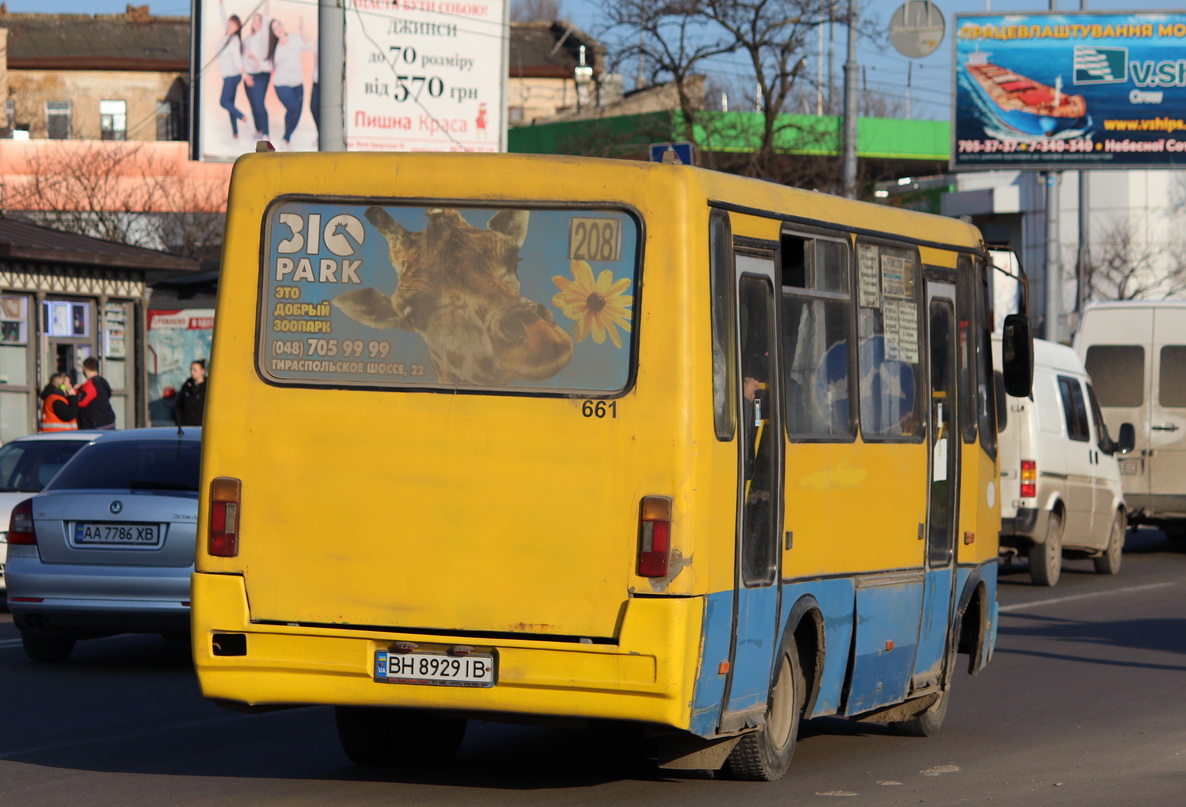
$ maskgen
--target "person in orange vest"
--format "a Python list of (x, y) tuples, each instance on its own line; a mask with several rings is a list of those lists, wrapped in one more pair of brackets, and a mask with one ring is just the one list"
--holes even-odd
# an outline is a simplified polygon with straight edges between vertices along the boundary
[(78, 400), (76, 391), (66, 373), (57, 373), (51, 377), (50, 381), (41, 393), (42, 403), (39, 432), (49, 432), (71, 430), (77, 430)]

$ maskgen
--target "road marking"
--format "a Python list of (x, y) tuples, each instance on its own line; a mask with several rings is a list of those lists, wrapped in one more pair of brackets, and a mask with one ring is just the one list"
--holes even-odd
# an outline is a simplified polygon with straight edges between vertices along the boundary
[(0, 761), (25, 755), (118, 740), (134, 739), (153, 735), (168, 731), (193, 728), (248, 719), (257, 715), (245, 714), (232, 714), (195, 720), (155, 724), (150, 727), (128, 727), (118, 730), (97, 735), (12, 749), (0, 749)]
[(961, 770), (957, 765), (951, 764), (947, 764), (933, 767), (919, 772), (925, 776), (938, 776), (949, 773), (957, 772)]
[(0, 640), (0, 648), (13, 647), (17, 647), (21, 645), (21, 641), (18, 637), (18, 639), (14, 639)]
[(999, 612), (1013, 612), (1041, 606), (1050, 605), (1109, 595), (1144, 591), (1177, 585), (1171, 581), (1162, 583), (1149, 584), (1118, 589), (1085, 593), (1005, 606), (999, 608)]

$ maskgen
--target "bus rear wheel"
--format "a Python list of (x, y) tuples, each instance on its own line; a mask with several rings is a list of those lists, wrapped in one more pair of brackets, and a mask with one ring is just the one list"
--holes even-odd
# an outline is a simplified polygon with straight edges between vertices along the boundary
[(728, 770), (737, 779), (756, 781), (774, 781), (783, 778), (789, 767), (797, 738), (806, 689), (794, 641), (792, 639), (784, 649), (778, 663), (767, 706), (765, 723), (761, 728), (744, 736), (730, 754), (727, 761)]
[(369, 707), (336, 707), (335, 714), (338, 735), (343, 750), (351, 761), (361, 766), (441, 767), (447, 765), (455, 756), (463, 740), (467, 722), (464, 718), (439, 715), (427, 712)]

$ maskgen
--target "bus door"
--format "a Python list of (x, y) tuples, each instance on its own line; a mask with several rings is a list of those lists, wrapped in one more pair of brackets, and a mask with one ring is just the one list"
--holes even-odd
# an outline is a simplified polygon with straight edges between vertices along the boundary
[(952, 617), (954, 586), (955, 537), (958, 524), (959, 502), (959, 454), (962, 441), (958, 426), (957, 377), (958, 324), (954, 283), (927, 280), (927, 338), (930, 382), (929, 445), (930, 450), (923, 618), (920, 631), (913, 683), (914, 690), (940, 682)]
[(782, 407), (778, 382), (774, 255), (737, 254), (737, 302), (740, 408), (741, 415), (733, 624), (728, 676), (721, 722), (722, 731), (756, 724), (765, 711), (774, 657), (778, 649), (779, 575), (783, 445)]

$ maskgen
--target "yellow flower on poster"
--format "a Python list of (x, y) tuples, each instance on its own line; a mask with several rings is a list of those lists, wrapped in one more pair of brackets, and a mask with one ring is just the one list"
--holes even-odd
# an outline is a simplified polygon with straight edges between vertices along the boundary
[(613, 272), (607, 269), (601, 271), (595, 280), (591, 266), (585, 261), (570, 261), (572, 279), (555, 275), (552, 280), (560, 290), (551, 301), (569, 318), (575, 321), (573, 328), (574, 341), (578, 343), (591, 335), (594, 343), (603, 344), (607, 336), (617, 348), (622, 346), (618, 328), (630, 333), (631, 306), (634, 296), (623, 293), (629, 288), (631, 281), (628, 277), (615, 280)]

